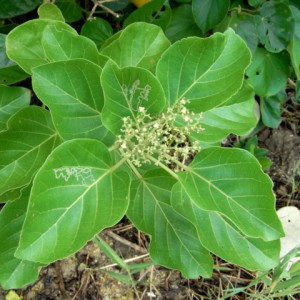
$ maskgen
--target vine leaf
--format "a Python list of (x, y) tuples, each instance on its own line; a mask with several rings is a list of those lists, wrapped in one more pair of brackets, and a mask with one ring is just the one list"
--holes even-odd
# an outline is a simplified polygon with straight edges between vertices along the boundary
[(201, 30), (204, 35), (208, 30), (212, 29), (222, 21), (226, 15), (228, 11), (229, 7), (229, 0), (192, 0), (192, 8), (193, 16), (198, 26)]
[(98, 49), (99, 49), (104, 42), (106, 40), (112, 36), (114, 32), (112, 27), (110, 23), (104, 19), (95, 17), (92, 20), (88, 19), (83, 25), (81, 28), (80, 35), (84, 36), (92, 40), (97, 45)]
[(212, 272), (213, 261), (208, 251), (203, 247), (198, 238), (196, 229), (192, 223), (186, 218), (176, 212), (170, 203), (171, 189), (175, 182), (172, 176), (160, 169), (156, 169), (147, 172), (142, 179), (133, 182), (131, 191), (132, 195), (127, 214), (130, 219), (137, 228), (142, 231), (147, 233), (151, 236), (150, 251), (151, 258), (157, 263), (166, 267), (179, 270), (185, 277), (192, 278), (196, 278), (200, 275), (204, 277), (210, 277)]
[(194, 224), (197, 229), (201, 243), (210, 251), (225, 260), (244, 267), (250, 270), (268, 270), (276, 266), (279, 260), (280, 244), (280, 240), (278, 240), (267, 242), (261, 239), (250, 238), (243, 235), (225, 216), (218, 212), (214, 211), (203, 210), (192, 201), (189, 198), (183, 188), (182, 184), (178, 183), (172, 188), (172, 206), (175, 210)]
[(21, 15), (33, 10), (40, 4), (40, 0), (30, 0), (19, 2), (21, 1), (15, 0), (11, 0), (6, 2), (5, 1), (1, 3), (1, 7), (0, 18), (2, 19), (11, 18), (16, 16)]
[(113, 142), (113, 137), (103, 125), (101, 118), (101, 112), (103, 105), (103, 95), (100, 80), (102, 69), (93, 63), (83, 59), (75, 59), (71, 60), (51, 63), (37, 67), (33, 69), (32, 83), (36, 94), (50, 109), (54, 124), (60, 135), (66, 140), (77, 138), (94, 138), (102, 140), (109, 144)]
[(194, 18), (191, 17), (192, 13), (192, 5), (188, 4), (183, 4), (179, 6), (172, 8), (172, 14), (170, 22), (167, 27), (165, 33), (169, 40), (173, 43), (181, 39), (185, 38), (189, 36), (203, 36), (201, 31), (195, 22)]
[(186, 98), (191, 101), (188, 107), (193, 112), (198, 113), (206, 111), (225, 102), (242, 87), (244, 72), (250, 61), (250, 52), (242, 39), (234, 33), (233, 29), (229, 29), (223, 34), (217, 33), (206, 39), (202, 39), (195, 37), (191, 37), (174, 43), (170, 48), (165, 51), (157, 65), (156, 74), (163, 87), (167, 98), (171, 104), (181, 99)]
[(3, 289), (15, 289), (23, 287), (25, 285), (35, 281), (38, 277), (40, 264), (16, 258), (14, 254), (17, 248), (22, 227), (25, 218), (28, 202), (30, 191), (30, 187), (26, 187), (15, 201), (10, 201), (1, 209), (0, 216), (0, 238), (1, 242), (0, 255), (0, 262), (1, 266), (0, 275), (0, 284)]
[(294, 20), (290, 9), (287, 4), (274, 1), (269, 1), (264, 3), (260, 9), (260, 15), (256, 15), (255, 17), (257, 32), (261, 43), (264, 44), (266, 49), (271, 52), (280, 52), (287, 48), (293, 36), (294, 28)]
[(61, 142), (56, 131), (54, 130), (50, 114), (48, 111), (36, 106), (30, 106), (22, 109), (9, 119), (8, 124), (8, 129), (0, 133), (0, 154), (1, 158), (0, 163), (0, 195), (12, 190), (26, 185), (30, 183), (35, 172), (39, 169), (53, 149)]
[(232, 12), (231, 15), (230, 20), (228, 25), (244, 40), (251, 51), (251, 53), (254, 53), (258, 45), (259, 39), (257, 33), (255, 19), (250, 15), (241, 14), (236, 12)]
[(278, 239), (284, 235), (281, 224), (275, 212), (275, 204), (274, 195), (272, 191), (272, 181), (261, 169), (259, 162), (247, 151), (240, 149), (221, 148), (217, 147), (212, 147), (203, 150), (196, 156), (185, 172), (178, 173), (179, 179), (189, 197), (193, 202), (197, 206), (204, 210), (216, 212), (224, 216), (237, 227), (238, 230), (249, 237), (258, 238), (269, 241)]
[(158, 114), (164, 109), (166, 102), (163, 90), (159, 82), (151, 72), (142, 68), (132, 67), (127, 67), (120, 69), (115, 63), (111, 62), (106, 64), (101, 75), (101, 79), (104, 95), (105, 104), (102, 113), (102, 118), (103, 122), (108, 129), (115, 134), (119, 134), (123, 123), (122, 117), (130, 116), (134, 120), (139, 108), (140, 107), (144, 107), (149, 114)]
[(125, 20), (123, 24), (124, 28), (130, 24), (137, 22), (145, 22), (149, 23), (154, 24), (161, 27), (164, 31), (165, 30), (170, 21), (172, 14), (171, 8), (170, 7), (168, 3), (164, 0), (153, 0), (151, 1), (146, 3), (140, 7), (136, 10), (133, 11)]
[(130, 183), (130, 178), (126, 173), (116, 171), (117, 166), (112, 164), (112, 159), (105, 145), (98, 141), (90, 139), (77, 139), (63, 143), (53, 151), (36, 175), (31, 192), (28, 210), (22, 231), (19, 246), (16, 252), (18, 258), (45, 263), (49, 263), (65, 257), (76, 252), (89, 240), (96, 234), (105, 228), (114, 225), (124, 216), (128, 205), (128, 194)]
[(290, 62), (289, 56), (285, 53), (271, 53), (266, 50), (262, 48), (257, 48), (253, 56), (252, 64), (247, 68), (246, 72), (247, 78), (248, 76), (247, 82), (252, 85), (254, 89), (256, 94), (262, 97), (269, 97), (276, 94), (285, 87), (290, 72), (289, 68)]

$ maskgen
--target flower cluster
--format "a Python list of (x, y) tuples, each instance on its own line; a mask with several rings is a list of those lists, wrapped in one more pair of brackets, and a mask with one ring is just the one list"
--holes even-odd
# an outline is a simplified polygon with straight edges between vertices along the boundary
[(168, 166), (176, 164), (176, 161), (186, 164), (188, 159), (200, 150), (200, 146), (197, 141), (192, 144), (187, 136), (193, 131), (198, 133), (203, 130), (200, 123), (202, 115), (191, 113), (185, 105), (189, 103), (187, 99), (182, 99), (173, 106), (168, 108), (167, 112), (161, 113), (160, 115), (153, 117), (149, 115), (144, 107), (139, 107), (135, 120), (129, 117), (123, 117), (123, 124), (121, 129), (122, 135), (118, 136), (116, 142), (123, 157), (127, 158), (133, 164), (138, 167), (145, 163), (149, 163), (154, 157), (157, 163), (161, 162)]

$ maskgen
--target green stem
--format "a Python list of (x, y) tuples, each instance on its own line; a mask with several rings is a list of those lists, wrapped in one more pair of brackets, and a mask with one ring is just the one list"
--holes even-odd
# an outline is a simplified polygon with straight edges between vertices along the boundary
[(235, 11), (239, 14), (247, 15), (252, 17), (255, 15), (253, 14), (260, 11), (260, 9), (251, 10), (243, 8), (242, 9), (239, 5), (239, 7), (236, 7), (229, 10), (229, 12), (231, 12)]
[(171, 156), (166, 154), (166, 158), (175, 163), (177, 166), (186, 171), (187, 169), (188, 171), (188, 166), (182, 163), (175, 158)]
[(147, 155), (146, 158), (147, 158), (153, 162), (154, 162), (156, 166), (157, 165), (164, 169), (166, 171), (177, 180), (179, 180), (179, 179), (178, 175), (166, 166), (161, 162), (155, 158), (149, 155)]
[(118, 143), (114, 143), (111, 147), (108, 148), (108, 151), (111, 152), (114, 150), (118, 149), (119, 148), (119, 144)]
[(139, 179), (141, 180), (143, 177), (138, 171), (134, 165), (132, 164), (130, 160), (127, 160), (127, 162), (134, 173), (138, 178)]
[(122, 158), (121, 160), (116, 163), (116, 164), (112, 166), (113, 167), (108, 170), (111, 172), (112, 172), (119, 168), (121, 165), (127, 161), (127, 158)]

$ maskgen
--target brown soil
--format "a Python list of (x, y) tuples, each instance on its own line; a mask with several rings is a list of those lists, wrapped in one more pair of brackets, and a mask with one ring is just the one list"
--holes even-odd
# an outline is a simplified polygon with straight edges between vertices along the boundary
[[(25, 300), (86, 300), (91, 299), (95, 300), (148, 299), (170, 299), (174, 300), (189, 299), (217, 299), (225, 294), (224, 290), (228, 288), (246, 286), (257, 275), (215, 258), (215, 263), (223, 271), (214, 271), (212, 279), (186, 280), (177, 272), (165, 269), (156, 265), (148, 266), (131, 276), (118, 266), (108, 266), (113, 263), (93, 242), (89, 242), (81, 251), (64, 260), (56, 262), (41, 270), (39, 280), (35, 283), (15, 292)], [(274, 130), (266, 128), (261, 131), (258, 136), (261, 146), (269, 149), (269, 157), (273, 161), (273, 165), (268, 172), (274, 182), (274, 190), (277, 196), (277, 208), (288, 205), (294, 205), (300, 208), (300, 126), (299, 122), (300, 110), (296, 104), (286, 108), (283, 121), (279, 128)], [(124, 219), (112, 229), (104, 231), (100, 236), (124, 259), (135, 259), (134, 263), (148, 262), (151, 260), (147, 255), (148, 238), (138, 232)], [(121, 276), (132, 284), (127, 284), (114, 278), (107, 272), (114, 272), (114, 276)], [(252, 299), (241, 293), (229, 299)], [(5, 300), (8, 291), (0, 290), (0, 300)], [(258, 286), (251, 291), (258, 293), (262, 288)], [(300, 299), (300, 295), (294, 295), (295, 299)]]

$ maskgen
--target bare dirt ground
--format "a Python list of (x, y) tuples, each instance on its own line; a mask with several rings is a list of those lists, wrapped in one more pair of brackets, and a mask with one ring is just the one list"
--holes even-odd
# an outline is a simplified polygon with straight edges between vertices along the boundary
[[(212, 279), (185, 280), (178, 272), (154, 265), (143, 268), (135, 274), (130, 276), (126, 271), (117, 266), (109, 266), (114, 263), (91, 241), (81, 251), (66, 259), (52, 264), (42, 269), (38, 281), (16, 292), (24, 300), (93, 300), (170, 299), (174, 300), (189, 299), (217, 299), (225, 294), (224, 290), (234, 287), (242, 287), (247, 285), (256, 277), (256, 273), (247, 271), (215, 258), (215, 264), (223, 271), (214, 271)], [(288, 205), (293, 205), (300, 208), (300, 105), (291, 103), (284, 105), (283, 120), (278, 129), (271, 129), (265, 128), (261, 130), (258, 136), (261, 146), (270, 150), (268, 155), (273, 162), (273, 165), (268, 172), (274, 182), (274, 191), (277, 197), (276, 208)], [(131, 226), (128, 220), (124, 219), (112, 229), (104, 231), (100, 236), (124, 259), (134, 259), (133, 263), (149, 262), (150, 258), (147, 254), (148, 238)], [(251, 299), (241, 293), (229, 299)], [(5, 300), (8, 291), (0, 290), (0, 300)], [(114, 272), (114, 276), (129, 282), (129, 285), (111, 276), (108, 272)], [(300, 299), (300, 295), (294, 295), (295, 299)]]

